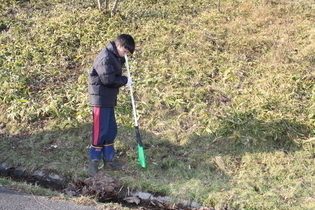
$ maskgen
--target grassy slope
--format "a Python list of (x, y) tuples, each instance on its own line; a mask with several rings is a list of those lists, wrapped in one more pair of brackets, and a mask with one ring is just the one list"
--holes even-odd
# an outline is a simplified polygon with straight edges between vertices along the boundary
[(26, 166), (28, 170), (45, 169), (53, 170), (71, 178), (85, 177), (86, 158), (90, 135), (90, 115), (87, 98), (87, 77), (86, 72), (97, 53), (119, 33), (131, 33), (138, 43), (138, 50), (131, 59), (131, 66), (136, 84), (137, 103), (140, 116), (139, 122), (146, 148), (149, 168), (141, 169), (137, 166), (128, 90), (123, 89), (119, 99), (120, 105), (117, 109), (117, 119), (120, 125), (120, 131), (116, 145), (121, 158), (131, 163), (126, 173), (114, 174), (130, 186), (175, 197), (195, 200), (205, 205), (220, 207), (225, 204), (238, 209), (311, 209), (315, 207), (314, 182), (314, 90), (315, 47), (314, 42), (314, 4), (307, 1), (242, 1), (222, 0), (219, 9), (216, 1), (196, 0), (192, 1), (170, 0), (122, 1), (119, 7), (120, 13), (112, 17), (107, 12), (97, 10), (94, 1), (34, 1), (27, 2), (6, 0), (7, 4), (2, 4), (0, 24), (2, 29), (0, 55), (0, 96), (1, 122), (7, 124), (0, 135), (1, 162)]

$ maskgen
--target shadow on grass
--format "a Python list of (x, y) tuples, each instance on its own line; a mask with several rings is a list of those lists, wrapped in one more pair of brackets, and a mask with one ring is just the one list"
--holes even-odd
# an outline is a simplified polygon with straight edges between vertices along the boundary
[[(300, 150), (301, 146), (299, 140), (309, 136), (312, 129), (305, 125), (295, 121), (287, 119), (279, 119), (267, 122), (257, 118), (251, 113), (235, 113), (233, 114), (221, 119), (220, 128), (214, 132), (206, 135), (194, 135), (190, 136), (189, 140), (185, 145), (181, 146), (173, 144), (166, 140), (162, 140), (151, 134), (146, 133), (148, 139), (156, 138), (149, 143), (145, 141), (145, 146), (149, 151), (153, 159), (160, 159), (158, 160), (168, 159), (169, 164), (161, 164), (161, 169), (167, 169), (178, 165), (178, 161), (191, 162), (190, 168), (199, 163), (192, 164), (194, 156), (200, 156), (199, 158), (204, 159), (213, 157), (219, 155), (233, 155), (237, 156), (246, 153), (251, 153), (268, 152), (281, 151), (288, 152)], [(175, 158), (173, 162), (171, 156)]]
[[(33, 174), (39, 171), (44, 171), (50, 174), (57, 174), (69, 181), (74, 181), (79, 178), (84, 179), (88, 177), (87, 171), (89, 148), (91, 140), (92, 128), (92, 123), (85, 123), (75, 127), (60, 129), (48, 130), (37, 132), (30, 132), (27, 134), (9, 135), (3, 127), (0, 141), (0, 153), (1, 151), (0, 164), (2, 169), (1, 176), (8, 176), (30, 180), (34, 179)], [(140, 133), (144, 143), (145, 151), (149, 170), (157, 168), (151, 166), (156, 166), (163, 171), (168, 169), (176, 164), (173, 160), (181, 159), (181, 147), (175, 145), (141, 129)], [(115, 147), (116, 147), (116, 153), (120, 161), (126, 162), (131, 166), (131, 170), (141, 170), (141, 166), (137, 166), (137, 149), (136, 138), (133, 127), (129, 127), (119, 126)], [(175, 156), (175, 159), (170, 158)]]
[[(293, 152), (301, 149), (299, 144), (296, 140), (307, 136), (311, 133), (311, 129), (305, 125), (292, 120), (284, 119), (275, 120), (266, 122), (256, 118), (253, 113), (234, 113), (220, 119), (220, 128), (211, 134), (191, 136), (186, 144), (179, 146), (146, 131), (141, 130), (148, 167), (144, 171), (137, 165), (136, 138), (132, 127), (120, 127), (116, 144), (117, 154), (121, 160), (130, 163), (129, 172), (118, 174), (133, 182), (138, 181), (138, 187), (150, 192), (166, 195), (176, 192), (176, 196), (202, 200), (207, 190), (219, 191), (223, 189), (229, 189), (232, 175), (225, 171), (225, 164), (221, 157), (225, 155), (234, 156), (237, 163), (237, 158), (247, 153), (272, 152), (276, 151)], [(7, 163), (11, 167), (23, 166), (29, 171), (44, 170), (58, 174), (71, 181), (87, 177), (88, 150), (91, 136), (91, 123), (86, 123), (74, 128), (45, 131), (30, 135), (6, 136), (2, 134), (0, 142), (1, 157), (0, 164)], [(126, 178), (126, 174), (132, 178)]]
[[(220, 119), (220, 125), (219, 129), (212, 133), (205, 135), (191, 135), (188, 142), (181, 146), (173, 144), (166, 140), (160, 139), (150, 133), (148, 139), (154, 139), (145, 142), (145, 146), (152, 169), (156, 171), (155, 176), (156, 180), (161, 180), (162, 183), (170, 185), (174, 184), (179, 192), (181, 189), (185, 195), (191, 194), (189, 197), (201, 200), (211, 191), (218, 192), (221, 190), (227, 190), (232, 187), (231, 182), (234, 172), (237, 173), (237, 168), (243, 155), (250, 153), (271, 153), (277, 151), (282, 151), (286, 153), (302, 150), (299, 140), (308, 137), (312, 130), (307, 126), (293, 120), (285, 119), (278, 119), (267, 122), (259, 119), (252, 113), (234, 113)], [(166, 176), (168, 177), (168, 182), (162, 179)]]
[[(0, 150), (1, 154), (0, 161), (1, 176), (8, 176), (15, 179), (25, 181), (32, 183), (40, 183), (44, 186), (50, 186), (55, 189), (59, 189), (65, 186), (67, 182), (80, 177), (86, 177), (87, 154), (88, 150), (91, 128), (91, 124), (84, 124), (76, 128), (48, 130), (39, 132), (30, 132), (26, 134), (10, 135), (3, 128), (0, 140)], [(57, 180), (53, 180), (55, 176)], [(53, 186), (57, 184), (61, 186)], [(46, 179), (48, 182), (44, 183)]]

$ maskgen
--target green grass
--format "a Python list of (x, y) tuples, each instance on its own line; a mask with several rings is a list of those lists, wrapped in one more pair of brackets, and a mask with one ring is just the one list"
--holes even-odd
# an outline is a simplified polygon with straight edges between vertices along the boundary
[(45, 188), (43, 188), (37, 185), (38, 184), (32, 185), (27, 183), (22, 181), (23, 182), (20, 182), (14, 181), (10, 179), (4, 178), (5, 179), (0, 179), (0, 186), (3, 186), (10, 189), (14, 191), (24, 192), (26, 193), (38, 195), (43, 196), (59, 196), (62, 194), (57, 193)]
[(128, 89), (122, 88), (119, 97), (119, 105), (116, 110), (119, 129), (116, 146), (119, 157), (130, 164), (127, 171), (120, 173), (111, 173), (130, 187), (183, 199), (192, 199), (206, 206), (220, 208), (226, 205), (233, 209), (313, 209), (315, 204), (314, 184), (315, 124), (315, 50), (314, 3), (305, 0), (291, 1), (280, 0), (244, 1), (221, 0), (218, 8), (218, 1), (192, 0), (144, 0), (138, 1), (122, 0), (119, 5), (119, 12), (111, 17), (110, 11), (98, 10), (96, 1), (28, 1), (2, 0), (0, 8), (0, 73), (0, 139), (1, 161), (13, 166), (21, 165), (32, 171), (39, 169), (56, 171), (61, 175), (74, 180), (87, 177), (86, 168), (91, 129), (91, 120), (87, 89), (87, 70), (100, 50), (120, 33), (130, 33), (136, 38), (137, 50), (129, 60), (134, 82), (139, 122), (149, 167), (142, 169), (136, 162), (136, 149), (131, 107)]
[(0, 183), (1, 185), (5, 185), (9, 184), (9, 181), (8, 181), (4, 179), (0, 179)]

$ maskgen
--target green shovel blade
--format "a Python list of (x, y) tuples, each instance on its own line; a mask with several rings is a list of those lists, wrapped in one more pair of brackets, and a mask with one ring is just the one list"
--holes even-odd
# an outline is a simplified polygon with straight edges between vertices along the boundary
[(138, 158), (140, 166), (145, 168), (146, 167), (146, 163), (145, 158), (144, 149), (142, 145), (141, 147), (138, 143), (137, 147), (138, 149)]

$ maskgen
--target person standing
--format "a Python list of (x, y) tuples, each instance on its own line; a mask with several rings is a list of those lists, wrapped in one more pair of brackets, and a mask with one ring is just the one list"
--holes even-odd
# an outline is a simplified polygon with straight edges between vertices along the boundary
[(122, 67), (125, 62), (124, 55), (133, 54), (135, 47), (135, 42), (132, 36), (128, 34), (121, 34), (117, 36), (115, 41), (111, 41), (107, 45), (98, 55), (89, 71), (89, 84), (88, 89), (90, 102), (90, 106), (92, 106), (93, 126), (92, 135), (92, 140), (90, 149), (88, 173), (90, 176), (94, 176), (98, 171), (98, 167), (102, 154), (103, 156), (104, 164), (104, 168), (115, 170), (119, 169), (124, 165), (115, 161), (115, 151), (114, 144), (117, 133), (117, 127), (114, 108), (117, 104), (117, 96), (119, 92), (119, 88), (126, 85), (129, 88), (132, 84), (132, 79), (122, 75)]

